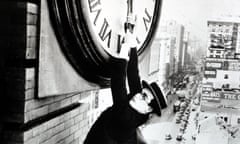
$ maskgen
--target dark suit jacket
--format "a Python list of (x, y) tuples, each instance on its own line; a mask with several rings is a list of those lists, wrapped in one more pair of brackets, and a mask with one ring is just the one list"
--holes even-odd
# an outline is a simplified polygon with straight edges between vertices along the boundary
[[(84, 144), (143, 144), (140, 132), (137, 128), (144, 123), (145, 123), (148, 118), (148, 114), (140, 114), (129, 105), (129, 100), (137, 93), (141, 91), (141, 84), (138, 69), (138, 63), (137, 50), (133, 47), (130, 52), (130, 57), (129, 62), (123, 59), (115, 59), (111, 64), (112, 68), (111, 81), (111, 86), (113, 101), (113, 105), (102, 113), (96, 121), (90, 130), (85, 140)], [(126, 74), (127, 74), (130, 93), (127, 95), (126, 82)]]

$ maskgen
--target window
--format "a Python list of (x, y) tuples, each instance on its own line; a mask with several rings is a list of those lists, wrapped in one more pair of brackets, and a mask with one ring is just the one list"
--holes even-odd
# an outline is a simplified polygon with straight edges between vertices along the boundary
[(230, 84), (223, 84), (222, 87), (224, 89), (229, 89), (230, 88)]
[(237, 121), (238, 124), (240, 124), (240, 118), (238, 118)]
[(228, 79), (228, 74), (225, 74), (224, 77), (224, 79)]
[(224, 121), (227, 122), (228, 121), (228, 117), (224, 117)]

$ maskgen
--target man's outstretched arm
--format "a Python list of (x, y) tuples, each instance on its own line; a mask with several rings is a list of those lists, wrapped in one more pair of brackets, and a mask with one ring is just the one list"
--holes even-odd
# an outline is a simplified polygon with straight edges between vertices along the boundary
[(114, 106), (118, 106), (122, 104), (128, 103), (127, 93), (126, 84), (126, 74), (127, 64), (127, 60), (123, 59), (114, 59), (111, 63), (111, 87), (113, 103)]
[[(131, 48), (130, 53), (128, 65), (127, 70), (127, 76), (130, 93), (130, 96), (132, 96), (136, 94), (137, 93), (141, 92), (141, 80), (139, 74), (138, 64), (138, 60), (137, 49), (135, 48)], [(132, 97), (128, 98), (131, 99), (131, 98)]]

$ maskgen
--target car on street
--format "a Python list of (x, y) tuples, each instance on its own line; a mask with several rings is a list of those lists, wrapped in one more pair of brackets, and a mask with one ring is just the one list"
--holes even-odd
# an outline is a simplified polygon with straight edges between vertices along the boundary
[(181, 122), (181, 120), (180, 119), (176, 119), (176, 124), (182, 123)]
[(188, 124), (189, 123), (183, 122), (182, 121), (180, 128), (186, 128)]
[(192, 135), (192, 139), (195, 140), (196, 140), (196, 134), (194, 135)]
[(184, 112), (186, 108), (182, 107), (181, 107), (179, 111), (180, 113), (184, 113)]
[(184, 114), (185, 115), (189, 115), (190, 113), (191, 112), (186, 110)]
[(165, 136), (165, 140), (171, 140), (172, 138), (171, 134), (166, 134)]
[(180, 115), (181, 114), (183, 114), (185, 110), (182, 108), (179, 110)]
[(183, 114), (178, 112), (176, 115), (176, 119), (181, 119), (183, 116)]
[(193, 101), (193, 102), (195, 105), (199, 105), (200, 103), (199, 99), (197, 98), (196, 97)]
[(180, 127), (179, 131), (183, 133), (185, 133), (186, 128), (182, 127)]
[(196, 108), (192, 108), (192, 111), (196, 111)]
[(184, 124), (188, 124), (189, 123), (188, 120), (182, 120), (183, 125)]
[(180, 108), (181, 107), (182, 109), (186, 109), (188, 105), (187, 104), (186, 102), (181, 102)]
[(182, 141), (183, 137), (183, 135), (181, 133), (177, 135), (176, 140), (178, 141)]
[(185, 99), (185, 96), (183, 95), (178, 95), (178, 101), (179, 99), (182, 103)]
[(192, 111), (196, 111), (197, 107), (197, 106), (192, 105), (191, 108)]
[(190, 107), (187, 107), (186, 111), (190, 112)]
[(186, 120), (187, 121), (189, 117), (189, 116), (186, 115), (182, 117), (182, 120)]
[(174, 113), (179, 111), (180, 109), (180, 103), (182, 103), (178, 100), (174, 103), (173, 107), (173, 111)]

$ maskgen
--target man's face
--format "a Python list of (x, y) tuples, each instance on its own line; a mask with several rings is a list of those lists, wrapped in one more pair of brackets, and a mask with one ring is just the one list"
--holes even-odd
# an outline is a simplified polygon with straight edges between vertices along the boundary
[(132, 107), (137, 111), (140, 113), (144, 114), (148, 113), (152, 111), (152, 109), (149, 105), (149, 104), (154, 97), (150, 91), (148, 89), (144, 88), (143, 88), (141, 93), (137, 93), (130, 101), (131, 102), (129, 102)]

